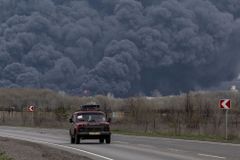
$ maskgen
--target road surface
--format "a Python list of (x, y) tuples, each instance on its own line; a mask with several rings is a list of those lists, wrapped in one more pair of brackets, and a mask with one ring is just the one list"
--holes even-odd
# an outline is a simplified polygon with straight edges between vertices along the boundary
[(82, 140), (80, 145), (70, 144), (69, 139), (68, 130), (56, 129), (48, 129), (30, 128), (14, 127), (0, 126), (0, 136), (18, 139), (47, 145), (56, 148), (89, 157), (94, 160), (240, 160), (240, 144), (229, 144), (210, 142), (206, 142), (186, 140), (182, 140), (163, 138), (139, 137), (134, 136), (116, 135), (112, 135), (112, 144), (98, 144), (98, 140)]

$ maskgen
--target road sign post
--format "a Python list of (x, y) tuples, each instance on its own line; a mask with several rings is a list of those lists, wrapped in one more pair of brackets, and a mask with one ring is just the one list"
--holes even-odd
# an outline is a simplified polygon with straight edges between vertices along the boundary
[(228, 111), (231, 107), (231, 100), (229, 99), (220, 99), (219, 102), (219, 108), (226, 110), (225, 111), (225, 138), (227, 141), (228, 137)]
[(225, 112), (226, 112), (225, 118), (226, 116), (226, 121), (225, 128), (226, 126), (225, 131), (225, 138), (227, 141), (228, 137), (228, 110), (227, 108)]

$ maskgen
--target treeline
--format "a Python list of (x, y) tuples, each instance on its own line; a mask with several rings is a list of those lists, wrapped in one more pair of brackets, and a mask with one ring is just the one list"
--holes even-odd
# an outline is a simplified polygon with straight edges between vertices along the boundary
[(191, 134), (196, 135), (215, 136), (219, 136), (224, 137), (225, 131), (225, 110), (218, 108), (219, 99), (228, 98), (232, 100), (232, 107), (229, 111), (228, 119), (229, 119), (229, 135), (231, 139), (239, 138), (240, 136), (239, 132), (240, 124), (240, 111), (239, 102), (240, 96), (238, 92), (190, 92), (192, 93), (184, 94), (179, 96), (161, 97), (148, 100), (145, 98), (131, 98), (126, 101), (128, 107), (127, 109), (128, 113), (127, 120), (131, 126), (126, 126), (125, 130), (126, 129), (134, 130), (148, 132), (156, 132), (169, 134), (176, 135), (187, 135)]
[[(96, 103), (101, 105), (103, 111), (107, 112), (107, 116), (112, 117), (113, 121), (112, 127), (116, 130), (124, 130), (137, 132), (154, 133), (163, 133), (175, 135), (184, 135), (188, 134), (201, 135), (224, 136), (225, 124), (225, 111), (218, 108), (219, 99), (228, 98), (232, 100), (232, 107), (229, 113), (229, 138), (233, 139), (240, 138), (239, 132), (240, 126), (240, 94), (237, 92), (191, 92), (187, 94), (183, 94), (178, 96), (154, 97), (133, 97), (125, 99), (120, 99), (109, 96), (81, 97), (67, 95), (63, 92), (54, 92), (50, 90), (18, 89), (0, 89), (0, 124), (9, 125), (39, 126), (48, 127), (65, 127), (69, 126), (68, 119), (71, 113), (79, 109), (79, 105), (90, 103)], [(27, 112), (27, 108), (31, 105), (35, 106), (35, 112), (33, 113)], [(116, 113), (120, 113), (121, 117), (116, 117)]]
[[(71, 114), (73, 112), (79, 109), (80, 105), (90, 103), (96, 103), (101, 105), (103, 111), (107, 112), (110, 117), (111, 110), (121, 105), (122, 99), (115, 99), (108, 97), (101, 96), (89, 97), (84, 97), (70, 96), (65, 94), (65, 92), (55, 92), (51, 90), (47, 89), (0, 89), (0, 124), (17, 125), (22, 125), (27, 126), (29, 125), (34, 126), (57, 127), (67, 126), (68, 122), (67, 120)], [(28, 107), (34, 106), (34, 113), (28, 112)]]

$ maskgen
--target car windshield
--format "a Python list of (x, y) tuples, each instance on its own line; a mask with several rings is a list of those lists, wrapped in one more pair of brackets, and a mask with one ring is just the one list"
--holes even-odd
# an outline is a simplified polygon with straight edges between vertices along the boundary
[(78, 122), (82, 121), (93, 122), (105, 122), (106, 120), (105, 115), (100, 113), (82, 113), (78, 115), (77, 116), (77, 120)]

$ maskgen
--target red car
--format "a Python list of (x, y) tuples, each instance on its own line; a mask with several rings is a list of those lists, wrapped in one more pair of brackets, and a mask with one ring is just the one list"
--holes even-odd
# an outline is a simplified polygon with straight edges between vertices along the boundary
[(111, 138), (110, 123), (111, 119), (106, 120), (106, 114), (98, 109), (101, 107), (98, 105), (83, 105), (79, 111), (75, 112), (74, 112), (69, 121), (72, 123), (69, 133), (70, 133), (70, 142), (72, 143), (79, 144), (82, 139), (99, 139), (99, 143), (104, 143), (104, 139), (107, 144), (111, 144)]

